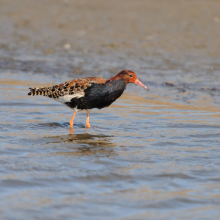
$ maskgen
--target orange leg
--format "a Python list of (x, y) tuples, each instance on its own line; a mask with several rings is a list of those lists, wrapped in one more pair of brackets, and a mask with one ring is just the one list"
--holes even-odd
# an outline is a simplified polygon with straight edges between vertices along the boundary
[(69, 134), (72, 134), (76, 131), (72, 129), (74, 128), (72, 127), (70, 127), (69, 130)]
[(89, 115), (90, 111), (87, 111), (86, 125), (87, 128), (90, 128), (91, 126), (89, 122)]
[(74, 112), (72, 117), (69, 123), (70, 123), (70, 127), (73, 127), (75, 115), (76, 115), (76, 112)]

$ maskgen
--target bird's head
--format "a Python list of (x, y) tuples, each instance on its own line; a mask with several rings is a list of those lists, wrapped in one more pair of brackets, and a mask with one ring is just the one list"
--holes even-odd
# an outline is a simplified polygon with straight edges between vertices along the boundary
[(114, 78), (117, 80), (118, 79), (123, 79), (127, 85), (129, 83), (134, 83), (142, 87), (148, 91), (149, 90), (147, 86), (146, 86), (138, 80), (136, 75), (133, 71), (129, 70), (123, 70), (117, 74)]

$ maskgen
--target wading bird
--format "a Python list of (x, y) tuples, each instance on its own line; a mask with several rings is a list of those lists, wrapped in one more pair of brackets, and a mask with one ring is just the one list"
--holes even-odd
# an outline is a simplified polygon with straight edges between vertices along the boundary
[(86, 126), (87, 128), (91, 127), (89, 121), (89, 114), (91, 109), (96, 108), (101, 109), (110, 106), (115, 100), (121, 96), (125, 89), (128, 83), (134, 83), (142, 87), (147, 90), (149, 90), (145, 85), (138, 80), (136, 75), (133, 71), (127, 70), (123, 70), (115, 76), (107, 80), (103, 78), (99, 77), (89, 77), (76, 79), (50, 87), (34, 88), (30, 88), (29, 96), (40, 95), (46, 96), (64, 104), (75, 110), (70, 121), (70, 127), (73, 127), (74, 121), (75, 116), (77, 111), (85, 110), (87, 111)]

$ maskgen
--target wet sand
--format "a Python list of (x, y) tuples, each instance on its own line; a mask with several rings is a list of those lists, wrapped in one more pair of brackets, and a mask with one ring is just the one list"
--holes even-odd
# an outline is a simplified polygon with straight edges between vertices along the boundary
[[(0, 105), (1, 109), (0, 122), (0, 160), (1, 166), (0, 183), (1, 197), (0, 219), (24, 219), (218, 219), (220, 199), (219, 177), (220, 135), (219, 129), (220, 123), (219, 81), (220, 69), (220, 1), (184, 0), (133, 1), (129, 0), (113, 1), (74, 1), (68, 0), (60, 1), (34, 0), (11, 1), (0, 0)], [(150, 93), (135, 85), (128, 85), (126, 93), (109, 108), (99, 111), (94, 109), (91, 113), (91, 128), (87, 132), (84, 125), (86, 114), (77, 114), (74, 130), (69, 130), (69, 121), (73, 111), (65, 106), (44, 97), (27, 97), (28, 87), (35, 86), (48, 86), (67, 81), (73, 78), (88, 76), (100, 76), (108, 78), (123, 69), (130, 69), (136, 72), (140, 80), (150, 88)]]
[(220, 39), (220, 5), (219, 1), (211, 0), (210, 1), (198, 0), (191, 1), (177, 0), (153, 1), (155, 0), (143, 1), (122, 0), (104, 1), (98, 0), (90, 1), (86, 0), (78, 1), (65, 0), (61, 1), (56, 0), (52, 1), (47, 0), (33, 1), (25, 0), (19, 1), (14, 1), (0, 0), (1, 38), (1, 45), (3, 49), (14, 49), (15, 53), (19, 50), (31, 50), (31, 53), (38, 51), (48, 54), (59, 53), (64, 53), (69, 44), (71, 48), (67, 53), (73, 52), (96, 53), (106, 54), (120, 51), (129, 55), (141, 56), (148, 55), (159, 55), (164, 52), (179, 55), (192, 55), (219, 57)]

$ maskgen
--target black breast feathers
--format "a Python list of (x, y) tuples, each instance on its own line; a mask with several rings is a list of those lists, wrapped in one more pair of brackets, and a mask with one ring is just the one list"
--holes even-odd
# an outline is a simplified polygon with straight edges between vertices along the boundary
[(85, 94), (83, 97), (79, 98), (73, 98), (68, 102), (64, 103), (69, 107), (72, 108), (76, 108), (81, 110), (86, 109), (98, 108), (99, 109), (106, 107), (107, 107), (112, 104), (115, 100), (121, 96), (126, 87), (126, 83), (121, 79), (117, 80), (108, 81), (104, 84), (92, 83), (92, 85), (84, 90)]

